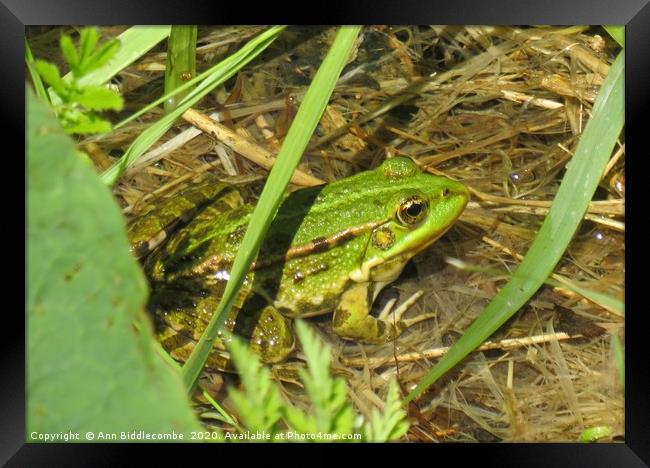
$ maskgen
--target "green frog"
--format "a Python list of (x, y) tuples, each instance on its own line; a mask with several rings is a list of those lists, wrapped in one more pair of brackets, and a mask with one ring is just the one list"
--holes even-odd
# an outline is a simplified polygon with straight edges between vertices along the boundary
[[(432, 313), (406, 320), (402, 316), (409, 306), (405, 303), (392, 312), (388, 307), (376, 317), (370, 314), (372, 304), (382, 288), (397, 278), (410, 258), (432, 244), (452, 226), (467, 204), (470, 194), (464, 185), (448, 178), (424, 173), (410, 158), (397, 157), (385, 160), (379, 167), (324, 185), (297, 190), (285, 196), (240, 291), (224, 328), (248, 340), (252, 349), (267, 363), (280, 363), (292, 352), (295, 342), (290, 319), (332, 313), (332, 330), (343, 339), (375, 344), (391, 341), (414, 323), (430, 318)], [(254, 207), (244, 203), (240, 194), (233, 186), (221, 182), (210, 181), (201, 185), (188, 188), (137, 219), (128, 227), (133, 254), (144, 259), (144, 267), (151, 289), (149, 308), (154, 315), (158, 337), (165, 349), (177, 360), (185, 361), (204, 330), (219, 302)], [(216, 342), (207, 364), (209, 368), (224, 369), (229, 365), (223, 337)]]

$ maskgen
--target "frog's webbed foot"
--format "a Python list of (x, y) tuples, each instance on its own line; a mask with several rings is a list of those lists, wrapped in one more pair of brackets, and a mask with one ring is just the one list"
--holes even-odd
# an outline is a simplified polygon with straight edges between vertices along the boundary
[(367, 284), (360, 283), (347, 290), (343, 295), (339, 304), (334, 312), (333, 321), (334, 331), (343, 338), (373, 344), (379, 344), (387, 342), (397, 337), (406, 329), (416, 323), (436, 316), (432, 313), (426, 314), (410, 319), (402, 319), (403, 314), (412, 306), (423, 293), (421, 290), (417, 292), (395, 309), (393, 318), (389, 316), (396, 301), (391, 299), (377, 318), (369, 315), (370, 309), (368, 297), (369, 293)]

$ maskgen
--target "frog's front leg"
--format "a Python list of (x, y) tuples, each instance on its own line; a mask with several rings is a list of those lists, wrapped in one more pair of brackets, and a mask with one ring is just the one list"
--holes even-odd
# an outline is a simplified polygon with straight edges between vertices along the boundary
[(410, 304), (399, 308), (394, 318), (388, 317), (386, 313), (382, 313), (378, 319), (370, 315), (371, 307), (371, 292), (368, 283), (356, 283), (343, 294), (334, 312), (333, 319), (333, 330), (342, 338), (373, 344), (381, 344), (392, 340), (397, 337), (406, 329), (415, 323), (431, 318), (434, 314), (427, 314), (408, 320), (403, 320), (401, 316)]

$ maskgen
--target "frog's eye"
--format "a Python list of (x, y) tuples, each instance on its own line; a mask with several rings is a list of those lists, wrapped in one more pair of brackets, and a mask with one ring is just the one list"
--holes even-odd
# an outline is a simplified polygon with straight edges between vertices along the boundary
[(419, 197), (413, 197), (402, 202), (397, 211), (397, 219), (403, 224), (412, 226), (420, 223), (426, 215), (428, 206), (425, 200)]

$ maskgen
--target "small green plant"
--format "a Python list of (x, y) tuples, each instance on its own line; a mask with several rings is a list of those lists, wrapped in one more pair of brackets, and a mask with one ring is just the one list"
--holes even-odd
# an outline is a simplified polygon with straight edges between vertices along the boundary
[(296, 330), (307, 364), (307, 369), (300, 369), (299, 374), (311, 404), (306, 412), (283, 399), (276, 383), (272, 381), (270, 371), (261, 365), (258, 358), (244, 343), (234, 338), (229, 347), (235, 365), (242, 379), (242, 389), (230, 389), (229, 395), (241, 419), (243, 429), (255, 435), (241, 433), (231, 439), (246, 440), (257, 438), (271, 442), (294, 441), (316, 441), (386, 442), (397, 440), (405, 434), (409, 426), (401, 403), (397, 385), (394, 380), (389, 383), (384, 411), (373, 409), (370, 419), (366, 420), (356, 414), (347, 396), (346, 383), (342, 378), (332, 376), (330, 369), (331, 347), (322, 341), (304, 322), (296, 320)]
[(99, 116), (98, 111), (113, 110), (120, 111), (123, 107), (123, 100), (118, 92), (105, 86), (85, 84), (79, 83), (82, 77), (106, 64), (116, 53), (121, 45), (115, 38), (98, 47), (99, 33), (96, 28), (85, 28), (80, 33), (78, 50), (74, 45), (72, 39), (69, 35), (63, 35), (60, 40), (60, 47), (71, 72), (70, 77), (63, 78), (57, 66), (50, 62), (39, 59), (35, 60), (34, 65), (37, 72), (47, 84), (51, 86), (51, 92), (55, 93), (61, 101), (57, 104), (53, 104), (53, 109), (59, 121), (67, 133), (76, 134), (86, 134), (110, 132), (113, 128), (109, 121)]

